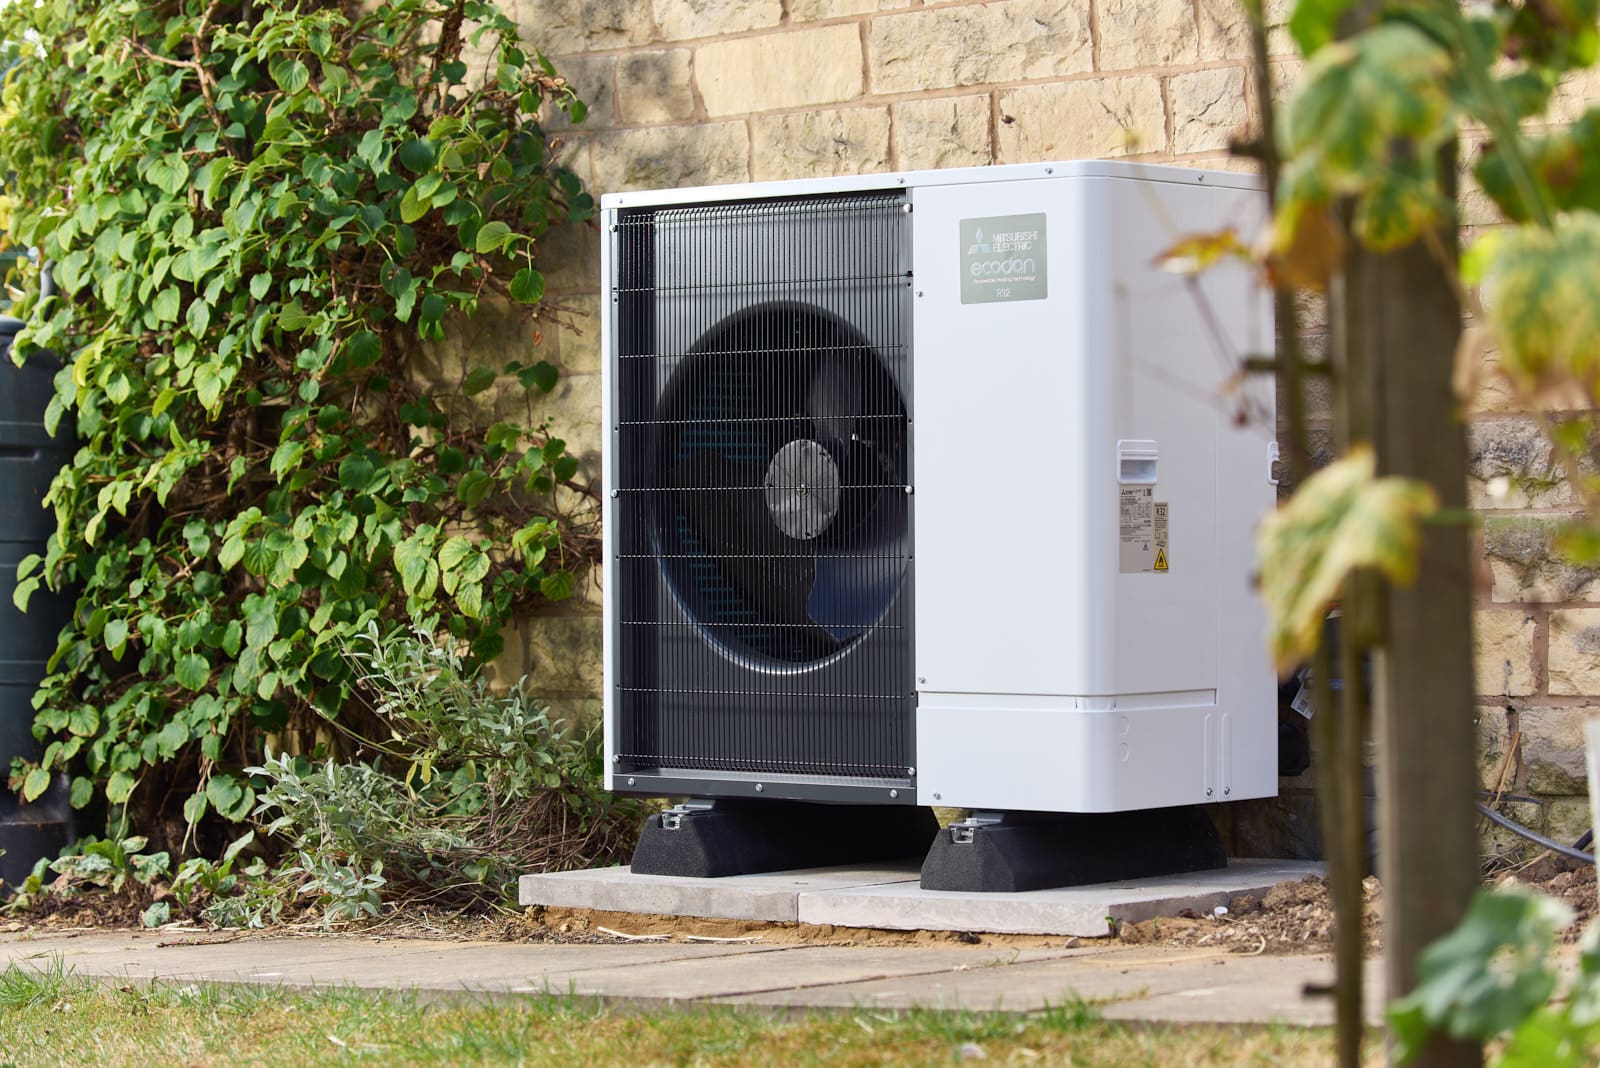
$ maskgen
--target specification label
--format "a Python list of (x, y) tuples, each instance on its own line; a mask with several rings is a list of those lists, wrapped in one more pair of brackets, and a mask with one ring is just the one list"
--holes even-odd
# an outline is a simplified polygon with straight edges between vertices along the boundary
[(1120, 486), (1119, 491), (1119, 565), (1121, 573), (1164, 573), (1169, 571), (1169, 502), (1153, 500), (1154, 486)]

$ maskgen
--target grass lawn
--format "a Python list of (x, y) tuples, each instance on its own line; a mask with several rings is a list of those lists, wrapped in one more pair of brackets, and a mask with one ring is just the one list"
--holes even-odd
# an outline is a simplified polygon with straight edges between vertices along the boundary
[(1076, 1005), (1029, 1015), (855, 1010), (802, 1016), (732, 1008), (642, 1012), (556, 998), (427, 998), (406, 993), (350, 990), (299, 992), (263, 987), (164, 984), (116, 987), (64, 974), (58, 960), (37, 970), (12, 967), (0, 973), (0, 1065), (34, 1068), (49, 1065), (287, 1065), (362, 1063), (377, 1065), (916, 1065), (970, 1062), (1113, 1066), (1292, 1065), (1329, 1063), (1333, 1045), (1329, 1032), (1260, 1028), (1133, 1028), (1102, 1021), (1087, 1007)]

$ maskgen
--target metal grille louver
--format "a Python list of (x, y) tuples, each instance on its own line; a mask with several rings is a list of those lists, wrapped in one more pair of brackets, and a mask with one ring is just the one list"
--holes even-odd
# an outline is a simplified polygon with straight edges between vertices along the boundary
[(909, 231), (904, 195), (874, 193), (634, 210), (619, 213), (613, 237), (614, 349), (614, 613), (617, 755), (627, 770), (716, 775), (791, 775), (903, 781), (910, 772), (913, 717), (910, 638)]

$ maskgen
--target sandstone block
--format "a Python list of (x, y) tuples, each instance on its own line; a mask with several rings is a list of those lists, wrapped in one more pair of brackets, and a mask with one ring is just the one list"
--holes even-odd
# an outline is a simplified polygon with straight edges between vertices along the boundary
[(686, 48), (635, 52), (621, 57), (617, 67), (617, 91), (621, 121), (627, 124), (655, 124), (690, 118), (694, 110), (694, 99), (691, 84), (690, 52)]
[(792, 22), (805, 22), (872, 13), (881, 10), (911, 7), (911, 0), (790, 0), (790, 18)]
[(1523, 763), (1526, 770), (1525, 789), (1538, 796), (1586, 794), (1586, 749), (1583, 723), (1600, 709), (1521, 707), (1519, 711)]
[[(1202, 60), (1251, 60), (1249, 27), (1239, 0), (1199, 0), (1200, 49)], [(1298, 51), (1286, 30), (1286, 23), (1293, 6), (1292, 0), (1265, 0), (1265, 13), (1268, 31), (1268, 56), (1296, 55)]]
[[(1100, 0), (1098, 7), (1099, 69), (1109, 71), (1151, 66), (1171, 66), (1193, 63), (1198, 57), (1198, 34), (1194, 16), (1194, 8), (1190, 0)], [(1236, 16), (1243, 21), (1242, 11)]]
[(873, 91), (880, 93), (906, 92), (1059, 76), (1088, 71), (1093, 67), (1088, 0), (1017, 0), (922, 10), (874, 18), (867, 37)]
[(656, 29), (649, 5), (629, 0), (518, 0), (514, 15), (522, 39), (531, 47), (553, 56), (639, 45), (654, 39)]
[(749, 137), (743, 121), (677, 126), (662, 126), (606, 131), (596, 136), (594, 148), (594, 194), (632, 190), (742, 181), (749, 179)]
[(1565, 695), (1600, 695), (1600, 608), (1556, 610), (1550, 613), (1547, 675), (1549, 693)]
[(1506, 712), (1502, 706), (1484, 706), (1478, 708), (1475, 722), (1478, 740), (1477, 751), (1478, 781), (1482, 789), (1494, 790), (1501, 782), (1502, 766), (1506, 767), (1503, 789), (1510, 791), (1516, 785), (1517, 759), (1514, 754), (1510, 766), (1504, 765), (1510, 738)]
[[(1553, 798), (1545, 808), (1543, 834), (1567, 845), (1573, 844), (1592, 824), (1592, 816), (1588, 796)], [(1533, 846), (1531, 851), (1538, 851), (1539, 847)]]
[(1222, 68), (1175, 75), (1168, 81), (1169, 98), (1173, 116), (1172, 151), (1178, 155), (1226, 149), (1235, 136), (1243, 134), (1251, 119), (1246, 94), (1246, 73), (1243, 68)]
[(696, 80), (709, 115), (722, 116), (840, 102), (858, 97), (864, 89), (860, 32), (855, 24), (845, 24), (711, 43), (698, 48), (695, 60)]
[(600, 371), (600, 306), (598, 294), (586, 293), (562, 298), (561, 303), (566, 310), (560, 313), (560, 319), (552, 328), (558, 339), (557, 346), (560, 366), (564, 372), (572, 374), (594, 374)]
[(880, 172), (889, 169), (889, 115), (886, 106), (812, 111), (774, 116), (759, 116), (752, 120), (752, 173), (757, 180)]
[(1477, 693), (1481, 696), (1524, 696), (1535, 692), (1536, 686), (1532, 665), (1535, 620), (1531, 614), (1517, 610), (1475, 610), (1473, 621)]
[(1549, 114), (1550, 119), (1555, 122), (1569, 123), (1577, 119), (1589, 108), (1600, 102), (1600, 69), (1586, 68), (1570, 73), (1562, 79), (1552, 99)]
[[(601, 655), (602, 620), (598, 614), (555, 614), (556, 605), (551, 605), (551, 614), (540, 614), (528, 619), (519, 629), (520, 643), (508, 636), (506, 652), (502, 658), (506, 672), (517, 666), (528, 678), (530, 687), (535, 694), (547, 699), (558, 696), (598, 696), (602, 686)], [(513, 654), (513, 646), (521, 647)]]
[(1536, 423), (1530, 420), (1508, 419), (1472, 423), (1467, 427), (1468, 446), (1469, 504), (1476, 509), (1520, 509), (1532, 507), (1559, 507), (1571, 501), (1571, 492), (1562, 475), (1551, 446)]
[(540, 240), (536, 255), (536, 265), (545, 277), (548, 292), (597, 289), (600, 281), (599, 236), (593, 227), (587, 224), (565, 223), (553, 228)]
[(736, 33), (778, 26), (782, 16), (782, 0), (665, 0), (653, 0), (655, 15), (663, 36), (667, 41), (680, 41), (694, 38)]
[(905, 101), (895, 106), (895, 142), (900, 169), (933, 169), (988, 164), (993, 158), (990, 129), (990, 99), (986, 94), (955, 97)]
[[(613, 125), (615, 104), (613, 89), (617, 61), (610, 57), (575, 56), (563, 59), (558, 68), (558, 73), (565, 78), (588, 109), (581, 129), (601, 129)], [(544, 117), (545, 129), (552, 131), (559, 131), (573, 128), (565, 112), (550, 105)]]
[(578, 458), (580, 465), (579, 481), (597, 478), (599, 473), (599, 458), (602, 435), (600, 420), (600, 376), (596, 374), (562, 374), (550, 394), (530, 393), (533, 422), (548, 420), (554, 434), (566, 441), (568, 454)]
[(1075, 158), (1103, 158), (1165, 149), (1165, 112), (1158, 79), (1151, 75), (1019, 87), (1000, 96), (999, 158), (1006, 163)]
[(1483, 530), (1483, 552), (1489, 563), (1493, 582), (1492, 597), (1495, 602), (1562, 602), (1595, 600), (1595, 581), (1600, 575), (1595, 568), (1576, 565), (1560, 557), (1554, 546), (1554, 538), (1564, 520), (1552, 517), (1504, 516), (1491, 515), (1485, 518)]

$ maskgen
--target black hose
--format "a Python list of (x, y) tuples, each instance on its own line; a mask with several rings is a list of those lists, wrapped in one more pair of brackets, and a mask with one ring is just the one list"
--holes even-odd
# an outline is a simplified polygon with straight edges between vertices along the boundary
[(1516, 822), (1479, 802), (1477, 806), (1481, 814), (1502, 827), (1527, 840), (1568, 858), (1591, 864), (1595, 863), (1595, 857), (1578, 849), (1564, 845)]

